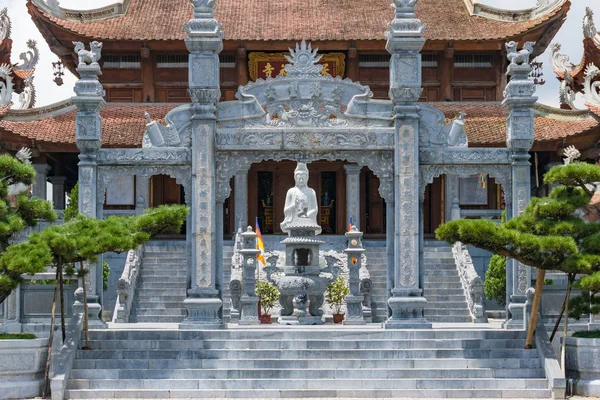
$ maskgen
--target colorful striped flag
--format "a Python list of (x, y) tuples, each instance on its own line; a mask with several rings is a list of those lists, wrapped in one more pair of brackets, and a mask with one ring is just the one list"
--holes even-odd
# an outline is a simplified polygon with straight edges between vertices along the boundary
[(352, 231), (353, 221), (352, 217), (349, 218), (348, 232)]
[(257, 236), (257, 238), (256, 249), (260, 250), (260, 252), (257, 256), (257, 260), (261, 262), (265, 267), (266, 265), (266, 261), (264, 257), (264, 244), (259, 225), (258, 218), (259, 217), (256, 217), (255, 222), (255, 229)]

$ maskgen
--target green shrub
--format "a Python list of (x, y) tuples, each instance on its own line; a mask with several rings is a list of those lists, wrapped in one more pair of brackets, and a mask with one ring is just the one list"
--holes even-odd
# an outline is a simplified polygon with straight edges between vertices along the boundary
[(0, 340), (22, 339), (35, 339), (36, 337), (37, 336), (31, 333), (0, 333)]
[(572, 336), (578, 338), (585, 338), (600, 339), (600, 330), (595, 330), (591, 331), (580, 331), (574, 332)]
[(501, 306), (506, 305), (506, 258), (495, 254), (491, 257), (489, 267), (486, 273), (484, 285), (484, 293), (486, 298), (497, 303)]
[(256, 294), (259, 298), (262, 310), (264, 314), (268, 314), (271, 309), (279, 298), (280, 294), (276, 286), (267, 281), (257, 281), (255, 290)]
[(107, 262), (103, 262), (102, 264), (103, 276), (103, 291), (107, 291), (108, 289), (108, 280), (110, 276), (110, 267), (108, 263)]

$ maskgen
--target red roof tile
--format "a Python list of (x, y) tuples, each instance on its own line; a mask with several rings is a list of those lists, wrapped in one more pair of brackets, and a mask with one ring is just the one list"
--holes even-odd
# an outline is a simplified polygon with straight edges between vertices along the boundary
[[(303, 1), (281, 0), (219, 0), (215, 13), (217, 18), (223, 25), (226, 40), (298, 40), (303, 39), (315, 41), (336, 40), (383, 40), (387, 25), (393, 17), (393, 11), (390, 7), (390, 0), (307, 0)], [(126, 14), (118, 17), (84, 22), (77, 20), (65, 20), (38, 9), (34, 3), (28, 3), (51, 22), (77, 34), (91, 38), (103, 40), (181, 40), (186, 37), (182, 27), (192, 16), (192, 8), (188, 0), (131, 0)], [(417, 5), (417, 16), (428, 25), (424, 36), (430, 40), (484, 40), (510, 38), (525, 32), (559, 15), (563, 15), (570, 5), (568, 0), (548, 13), (531, 21), (511, 22), (493, 20), (478, 16), (471, 16), (463, 0), (421, 0)]]
[[(163, 123), (165, 114), (180, 104), (166, 103), (109, 103), (101, 112), (103, 120), (103, 147), (140, 147), (146, 124), (144, 112), (149, 112), (153, 119)], [(462, 111), (467, 112), (465, 128), (470, 146), (485, 146), (504, 147), (506, 139), (506, 123), (507, 111), (500, 103), (491, 102), (487, 103), (430, 103), (445, 114), (447, 124)], [(26, 121), (21, 117), (36, 110), (11, 111), (0, 122), (0, 129), (28, 139), (43, 142), (61, 144), (75, 144), (75, 120), (76, 110), (70, 104), (66, 112), (56, 116), (42, 119), (31, 119)], [(535, 118), (535, 142), (548, 142), (570, 137), (596, 129), (600, 130), (600, 120), (585, 113), (564, 111), (540, 107)]]

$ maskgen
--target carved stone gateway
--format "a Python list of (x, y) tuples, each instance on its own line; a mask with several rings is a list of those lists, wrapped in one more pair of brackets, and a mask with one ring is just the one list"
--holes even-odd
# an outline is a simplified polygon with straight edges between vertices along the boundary
[[(529, 199), (529, 151), (533, 138), (533, 84), (529, 81), (528, 48), (518, 51), (516, 43), (508, 46), (511, 80), (506, 89), (505, 104), (509, 110), (507, 144), (505, 149), (469, 148), (464, 126), (468, 117), (463, 112), (446, 125), (444, 113), (418, 101), (422, 90), (420, 49), (424, 46), (423, 25), (415, 16), (416, 0), (394, 0), (395, 17), (388, 27), (386, 48), (391, 55), (390, 100), (373, 100), (370, 88), (353, 81), (323, 75), (317, 50), (304, 41), (291, 50), (284, 76), (255, 81), (239, 88), (235, 101), (219, 102), (219, 53), (222, 48), (222, 27), (214, 18), (215, 0), (192, 0), (195, 17), (185, 25), (189, 58), (189, 93), (193, 103), (170, 110), (161, 125), (149, 114), (141, 149), (101, 149), (102, 87), (98, 81), (99, 43), (89, 53), (82, 53), (74, 101), (80, 109), (77, 118), (77, 144), (79, 149), (80, 213), (101, 216), (104, 192), (109, 181), (116, 176), (135, 175), (145, 179), (156, 174), (168, 174), (184, 186), (190, 212), (187, 235), (188, 247), (187, 317), (180, 328), (223, 328), (223, 203), (231, 194), (230, 180), (235, 176), (236, 225), (241, 229), (248, 219), (248, 171), (253, 162), (291, 160), (302, 163), (343, 160), (347, 162), (347, 214), (357, 221), (361, 209), (359, 196), (351, 197), (360, 190), (360, 169), (366, 166), (380, 179), (379, 193), (386, 203), (386, 245), (389, 318), (385, 328), (427, 328), (432, 326), (422, 315), (426, 304), (421, 283), (423, 251), (423, 200), (425, 188), (437, 176), (448, 175), (446, 194), (457, 192), (458, 178), (486, 172), (502, 185), (510, 215), (520, 214)], [(319, 264), (320, 228), (315, 219), (318, 204), (309, 190), (301, 190), (291, 197), (285, 222), (286, 273), (278, 283), (283, 311), (280, 323), (322, 323), (323, 292), (331, 277), (322, 273)], [(530, 282), (528, 267), (516, 264), (507, 270), (513, 317), (519, 313), (522, 298)], [(238, 300), (242, 321), (256, 323), (250, 276), (244, 285), (245, 302)], [(356, 272), (360, 273), (360, 261), (351, 277), (352, 295), (348, 310), (357, 323), (362, 323)], [(364, 250), (353, 232), (349, 237), (349, 258)], [(92, 266), (93, 290), (101, 289), (101, 271)], [(142, 197), (138, 202), (140, 210), (148, 202)]]

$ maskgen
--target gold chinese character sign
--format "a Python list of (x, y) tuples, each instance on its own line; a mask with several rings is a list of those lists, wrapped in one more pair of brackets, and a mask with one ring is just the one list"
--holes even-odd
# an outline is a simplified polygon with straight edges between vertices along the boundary
[[(287, 74), (283, 67), (289, 63), (285, 57), (289, 53), (275, 53), (253, 52), (249, 54), (249, 73), (251, 81), (255, 81), (259, 78), (265, 79), (269, 77), (274, 78), (277, 76), (284, 76)], [(334, 77), (339, 76), (343, 78), (345, 70), (345, 53), (327, 53), (325, 54), (320, 54), (322, 57), (319, 64), (323, 65), (323, 75), (329, 74)]]

